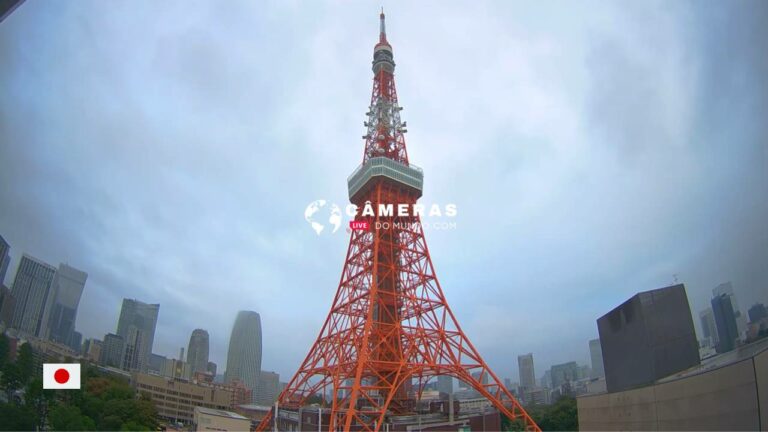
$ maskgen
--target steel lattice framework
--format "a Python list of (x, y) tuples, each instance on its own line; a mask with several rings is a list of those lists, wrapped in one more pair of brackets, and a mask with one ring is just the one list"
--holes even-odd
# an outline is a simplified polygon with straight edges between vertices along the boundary
[[(381, 215), (377, 212), (372, 216), (357, 215), (356, 222), (367, 222), (370, 229), (352, 231), (340, 282), (330, 310), (317, 339), (295, 375), (278, 398), (279, 409), (299, 410), (310, 396), (318, 394), (328, 397), (331, 412), (328, 430), (380, 430), (391, 416), (411, 413), (427, 382), (439, 375), (451, 376), (468, 384), (490, 401), (504, 416), (522, 421), (529, 430), (540, 429), (487, 365), (461, 329), (447, 302), (435, 273), (418, 215)], [(414, 205), (421, 195), (420, 170), (409, 164), (404, 137), (405, 123), (401, 121), (394, 80), (394, 64), (391, 45), (387, 42), (382, 11), (380, 38), (374, 49), (374, 82), (370, 108), (367, 117), (363, 163), (350, 178), (350, 200), (360, 208), (367, 204), (376, 209), (381, 205)], [(352, 188), (352, 177), (383, 158), (390, 159), (391, 173), (409, 175), (419, 181), (397, 181), (397, 175), (370, 175), (363, 186)], [(268, 429), (273, 420), (274, 408), (260, 423), (258, 430)]]

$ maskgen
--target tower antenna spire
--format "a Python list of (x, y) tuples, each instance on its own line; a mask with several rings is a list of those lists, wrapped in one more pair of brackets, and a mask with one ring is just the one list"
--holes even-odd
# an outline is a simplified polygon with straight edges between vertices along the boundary
[(381, 7), (380, 20), (380, 42), (385, 44), (386, 40), (385, 16), (383, 6)]

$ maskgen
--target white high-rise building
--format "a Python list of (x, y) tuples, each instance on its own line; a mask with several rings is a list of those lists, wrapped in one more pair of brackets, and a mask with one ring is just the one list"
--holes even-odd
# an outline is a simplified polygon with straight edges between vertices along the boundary
[(258, 313), (251, 311), (240, 311), (235, 321), (230, 338), (227, 359), (227, 365), (224, 377), (226, 384), (238, 379), (246, 385), (249, 389), (253, 390), (254, 400), (257, 393), (261, 365), (262, 351), (262, 337), (260, 317)]

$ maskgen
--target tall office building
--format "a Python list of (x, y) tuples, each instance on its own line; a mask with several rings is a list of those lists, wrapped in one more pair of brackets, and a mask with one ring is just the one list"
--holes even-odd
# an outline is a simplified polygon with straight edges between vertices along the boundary
[(256, 394), (261, 367), (262, 347), (262, 338), (260, 317), (258, 313), (251, 311), (240, 311), (237, 316), (230, 337), (225, 375), (225, 382), (228, 384), (236, 380), (241, 381)]
[(192, 333), (190, 337), (187, 353), (187, 362), (190, 366), (192, 375), (196, 372), (203, 372), (207, 371), (209, 355), (209, 335), (207, 331), (202, 329), (195, 329)]
[(267, 371), (261, 371), (258, 380), (257, 389), (254, 393), (253, 398), (256, 405), (269, 406), (273, 405), (279, 395), (280, 390), (279, 375), (278, 373)]
[(60, 264), (54, 276), (50, 294), (44, 311), (41, 337), (63, 344), (74, 344), (73, 337), (79, 302), (87, 279), (87, 273), (65, 264)]
[(11, 326), (23, 333), (34, 336), (41, 336), (43, 332), (42, 326), (45, 309), (51, 290), (52, 283), (56, 272), (56, 268), (34, 257), (24, 254), (21, 259), (14, 280), (11, 292), (15, 300), (14, 315)]
[(708, 344), (708, 345), (713, 347), (717, 345), (718, 341), (718, 337), (717, 330), (715, 323), (713, 309), (710, 307), (699, 313), (700, 322), (704, 339)]
[(117, 334), (125, 340), (126, 349), (131, 349), (131, 357), (124, 357), (124, 359), (128, 359), (130, 363), (121, 366), (129, 370), (137, 370), (143, 372), (147, 372), (149, 357), (152, 352), (154, 337), (159, 311), (159, 304), (149, 304), (133, 299), (123, 299), (120, 316), (118, 321)]
[(453, 379), (451, 376), (443, 375), (439, 375), (437, 378), (437, 391), (447, 394), (453, 394)]
[(728, 296), (733, 310), (735, 322), (736, 322), (738, 335), (739, 338), (744, 336), (746, 332), (747, 322), (746, 316), (740, 309), (739, 303), (733, 288), (731, 282), (727, 282), (719, 285), (713, 289), (713, 297), (724, 295)]
[(738, 327), (732, 303), (733, 297), (725, 293), (715, 296), (711, 301), (711, 305), (717, 330), (718, 338), (718, 343), (716, 346), (716, 352), (721, 353), (733, 350), (739, 337)]
[(533, 356), (531, 352), (527, 354), (521, 355), (518, 356), (518, 366), (519, 370), (520, 386), (528, 388), (533, 388), (535, 385), (535, 376)]
[(603, 363), (602, 346), (601, 348), (600, 339), (594, 339), (589, 341), (589, 347), (591, 362), (591, 374), (592, 378), (597, 378), (604, 377), (605, 373)]
[[(663, 288), (639, 293), (598, 319), (597, 323), (603, 356), (607, 390), (613, 392), (649, 384), (659, 379), (699, 364), (700, 360), (697, 341), (684, 284), (679, 284)], [(555, 377), (553, 371), (553, 386)]]
[(5, 278), (10, 262), (10, 256), (9, 252), (10, 250), (10, 246), (4, 238), (0, 234), (0, 286), (4, 283)]

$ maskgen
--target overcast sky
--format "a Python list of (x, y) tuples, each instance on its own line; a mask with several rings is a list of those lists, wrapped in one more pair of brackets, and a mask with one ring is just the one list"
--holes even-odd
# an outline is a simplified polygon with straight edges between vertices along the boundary
[[(721, 2), (386, 2), (388, 37), (394, 48), (398, 92), (408, 126), (407, 143), (410, 160), (425, 170), (425, 203), (457, 203), (456, 230), (427, 232), (427, 240), (442, 287), (465, 332), (499, 375), (517, 380), (517, 355), (533, 351), (537, 378), (552, 364), (574, 360), (588, 365), (588, 340), (597, 337), (596, 319), (637, 292), (684, 282), (694, 313), (706, 307), (715, 285), (732, 280), (742, 310), (768, 299), (768, 9), (768, 1)], [(211, 357), (223, 372), (230, 329), (238, 309), (259, 311), (263, 327), (263, 368), (290, 378), (316, 337), (337, 287), (348, 241), (347, 233), (318, 236), (304, 220), (304, 208), (316, 198), (346, 204), (346, 179), (362, 158), (363, 117), (370, 99), (372, 49), (377, 39), (379, 3), (55, 1), (28, 0), (0, 25), (0, 233), (10, 242), (13, 261), (5, 283), (10, 285), (22, 252), (55, 264), (66, 262), (89, 273), (76, 324), (86, 338), (114, 332), (123, 296), (161, 305), (153, 351), (175, 357), (196, 327), (206, 328), (211, 335)]]

